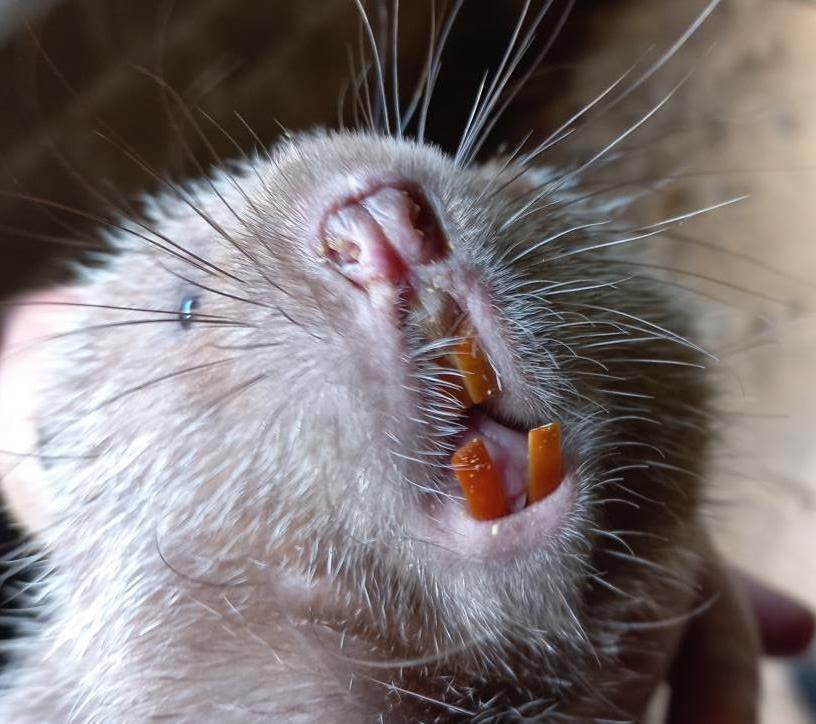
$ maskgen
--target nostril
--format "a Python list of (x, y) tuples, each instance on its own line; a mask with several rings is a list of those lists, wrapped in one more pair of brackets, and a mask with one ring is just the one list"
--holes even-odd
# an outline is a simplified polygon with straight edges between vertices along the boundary
[(411, 202), (410, 213), (411, 222), (415, 230), (424, 243), (426, 257), (430, 262), (444, 257), (447, 251), (447, 242), (436, 215), (427, 200), (422, 197), (405, 192)]
[(339, 266), (355, 264), (359, 262), (361, 251), (359, 245), (352, 241), (336, 237), (332, 237), (325, 241), (324, 254), (329, 261)]
[(393, 286), (406, 286), (418, 267), (440, 261), (448, 254), (447, 239), (432, 206), (419, 188), (412, 184), (381, 186), (330, 211), (323, 220), (319, 230), (319, 248), (323, 257), (348, 279), (356, 285), (366, 288), (371, 284), (384, 282)]
[(411, 224), (417, 232), (424, 236), (426, 228), (429, 226), (429, 219), (435, 221), (435, 217), (427, 205), (426, 201), (407, 191), (400, 192), (405, 196), (408, 202), (407, 208)]
[(360, 202), (380, 227), (401, 258), (409, 265), (426, 264), (442, 259), (447, 254), (447, 243), (436, 215), (431, 205), (423, 193), (418, 187), (412, 185), (407, 187), (385, 186), (367, 196)]
[(382, 229), (361, 202), (353, 202), (333, 211), (325, 218), (320, 230), (320, 251), (325, 260), (350, 281), (364, 289), (373, 283), (385, 282), (393, 285), (402, 284), (406, 277), (407, 269), (401, 257)]

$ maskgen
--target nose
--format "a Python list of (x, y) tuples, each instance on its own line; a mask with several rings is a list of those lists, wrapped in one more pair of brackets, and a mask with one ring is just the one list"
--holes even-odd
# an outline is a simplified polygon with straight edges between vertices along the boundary
[(410, 285), (413, 272), (419, 267), (440, 261), (449, 253), (447, 240), (431, 205), (420, 188), (411, 184), (382, 185), (360, 198), (352, 200), (328, 213), (321, 224), (321, 251), (330, 264), (350, 281), (361, 288), (368, 289), (374, 284), (386, 283), (395, 287)]

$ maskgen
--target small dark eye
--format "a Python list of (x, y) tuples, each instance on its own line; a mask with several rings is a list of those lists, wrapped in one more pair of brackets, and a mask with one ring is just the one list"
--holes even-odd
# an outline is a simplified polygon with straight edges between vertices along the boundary
[(200, 305), (198, 296), (187, 296), (182, 299), (179, 308), (179, 320), (183, 329), (188, 329), (192, 324), (194, 312), (198, 309)]

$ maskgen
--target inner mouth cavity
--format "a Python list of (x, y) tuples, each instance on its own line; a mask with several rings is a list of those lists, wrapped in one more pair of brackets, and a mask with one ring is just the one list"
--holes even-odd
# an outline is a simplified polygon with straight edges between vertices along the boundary
[(501, 395), (496, 374), (489, 360), (482, 350), (470, 322), (466, 318), (459, 323), (456, 336), (461, 340), (446, 354), (437, 360), (438, 364), (452, 373), (443, 376), (446, 392), (469, 412), (468, 431), (463, 442), (452, 455), (451, 466), (465, 499), (470, 516), (479, 521), (491, 521), (515, 513), (553, 493), (561, 485), (563, 470), (560, 423), (554, 421), (530, 430), (526, 434), (508, 427), (480, 411), (478, 406)]

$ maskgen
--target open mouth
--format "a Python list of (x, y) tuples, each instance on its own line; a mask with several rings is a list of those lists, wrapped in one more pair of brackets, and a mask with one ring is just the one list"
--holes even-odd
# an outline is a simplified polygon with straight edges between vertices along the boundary
[[(480, 564), (545, 550), (550, 542), (556, 541), (574, 509), (576, 489), (574, 477), (561, 463), (560, 436), (554, 435), (557, 445), (545, 445), (545, 452), (558, 451), (551, 457), (530, 451), (537, 443), (535, 430), (543, 430), (545, 436), (558, 428), (552, 423), (530, 431), (506, 424), (490, 414), (490, 405), (479, 404), (463, 413), (464, 430), (457, 435), (454, 442), (457, 446), (451, 458), (449, 477), (450, 495), (434, 499), (424, 507), (420, 528), (424, 539), (434, 542), (435, 551), (455, 554), (454, 560)], [(538, 467), (550, 465), (553, 471), (546, 474), (547, 486), (543, 493), (535, 491)]]
[(563, 474), (560, 425), (555, 421), (527, 430), (512, 426), (492, 413), (494, 401), (502, 394), (498, 376), (484, 353), (471, 323), (449, 297), (447, 303), (456, 308), (455, 344), (437, 362), (441, 368), (445, 392), (462, 410), (464, 430), (455, 440), (456, 448), (450, 459), (451, 472), (463, 497), (468, 515), (477, 521), (495, 521), (515, 514), (551, 495), (561, 485)]
[(529, 429), (503, 418), (499, 403), (504, 392), (490, 381), (497, 378), (474, 332), (464, 337), (471, 348), (463, 358), (447, 356), (440, 366), (451, 371), (446, 384), (457, 378), (459, 383), (445, 387), (456, 400), (463, 429), (451, 441), (454, 448), (449, 460), (448, 495), (433, 499), (425, 508), (421, 528), (427, 540), (434, 541), (436, 550), (454, 554), (457, 561), (480, 562), (497, 561), (546, 550), (548, 542), (557, 540), (574, 508), (576, 489), (575, 479), (562, 459), (561, 429), (557, 420)]

